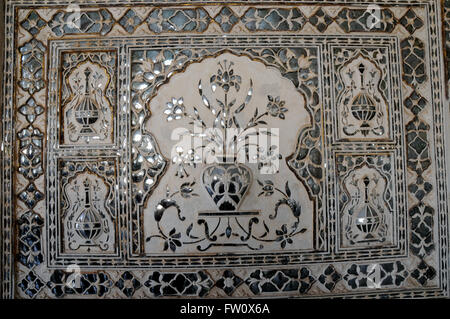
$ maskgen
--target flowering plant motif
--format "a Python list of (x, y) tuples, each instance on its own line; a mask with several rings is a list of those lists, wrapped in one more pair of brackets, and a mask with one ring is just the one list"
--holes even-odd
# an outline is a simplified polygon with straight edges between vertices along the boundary
[(167, 236), (165, 243), (164, 241), (164, 246), (163, 250), (166, 251), (170, 246), (170, 248), (174, 253), (176, 249), (176, 247), (181, 247), (182, 245), (180, 240), (181, 236), (181, 233), (176, 233), (176, 229), (175, 228), (171, 228), (173, 229), (169, 232), (168, 238)]
[[(198, 85), (198, 92), (203, 104), (214, 116), (213, 123), (207, 123), (201, 116), (196, 107), (189, 108), (185, 106), (183, 97), (173, 97), (165, 106), (164, 113), (168, 122), (185, 118), (190, 120), (189, 124), (196, 125), (204, 130), (199, 133), (192, 129), (187, 129), (179, 135), (201, 138), (201, 145), (189, 151), (191, 156), (185, 156), (183, 160), (177, 149), (171, 160), (181, 167), (175, 175), (182, 178), (189, 175), (186, 170), (186, 166), (192, 166), (188, 162), (206, 161), (207, 156), (227, 158), (232, 157), (236, 160), (237, 154), (242, 151), (248, 160), (250, 147), (255, 145), (248, 141), (248, 136), (263, 134), (269, 135), (272, 133), (262, 130), (256, 133), (253, 129), (260, 125), (268, 125), (264, 118), (269, 115), (283, 120), (288, 109), (284, 106), (285, 102), (279, 97), (267, 96), (268, 101), (265, 112), (260, 113), (257, 106), (252, 116), (244, 125), (238, 118), (240, 113), (250, 104), (253, 94), (253, 81), (249, 78), (249, 85), (240, 105), (237, 102), (243, 81), (240, 75), (236, 74), (233, 68), (234, 62), (224, 60), (218, 63), (218, 71), (210, 77), (209, 84), (216, 101), (213, 104), (204, 92), (204, 83), (200, 79)], [(258, 156), (257, 159), (262, 159), (259, 167), (266, 166), (270, 167), (269, 158), (273, 160), (279, 159), (275, 152), (276, 147), (272, 147), (265, 155)], [(194, 155), (199, 148), (203, 150), (204, 157), (198, 158)], [(240, 130), (229, 132), (231, 128)], [(223, 95), (218, 94), (220, 90)]]
[(278, 235), (277, 239), (280, 243), (281, 248), (285, 248), (286, 246), (286, 244), (292, 244), (293, 242), (293, 241), (288, 231), (286, 224), (283, 224), (280, 230), (276, 230), (276, 234)]
[(258, 194), (258, 197), (262, 195), (269, 196), (271, 196), (274, 192), (274, 183), (270, 180), (268, 180), (264, 181), (264, 183), (258, 180), (258, 184), (262, 187), (262, 191)]
[(281, 119), (285, 119), (285, 117), (284, 113), (288, 111), (288, 109), (284, 107), (285, 103), (285, 101), (281, 101), (279, 96), (274, 98), (272, 96), (268, 95), (268, 99), (269, 101), (267, 105), (267, 110), (270, 115), (274, 117), (278, 117)]
[(237, 93), (239, 92), (241, 83), (241, 77), (234, 74), (234, 70), (231, 68), (234, 64), (233, 62), (229, 62), (227, 66), (227, 60), (223, 60), (223, 65), (219, 62), (218, 64), (220, 68), (218, 69), (217, 74), (211, 76), (210, 81), (213, 92), (216, 92), (217, 86), (222, 88), (227, 94), (231, 87), (235, 87)]
[(180, 195), (184, 198), (190, 198), (194, 196), (198, 196), (199, 195), (193, 192), (195, 190), (192, 188), (195, 184), (195, 181), (191, 181), (193, 182), (186, 182), (182, 184), (181, 185), (179, 191)]
[(178, 99), (174, 98), (173, 97), (171, 102), (166, 103), (166, 108), (163, 113), (167, 115), (167, 121), (169, 121), (181, 119), (182, 116), (185, 115), (185, 108), (183, 104), (183, 100), (181, 97)]

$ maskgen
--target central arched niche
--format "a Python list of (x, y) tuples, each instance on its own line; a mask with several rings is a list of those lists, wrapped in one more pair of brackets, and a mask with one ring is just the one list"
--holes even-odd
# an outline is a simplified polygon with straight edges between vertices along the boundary
[[(169, 82), (159, 88), (158, 92), (148, 105), (151, 115), (145, 125), (147, 131), (152, 133), (158, 144), (160, 151), (168, 163), (165, 173), (151, 194), (143, 213), (146, 254), (165, 253), (170, 254), (236, 252), (258, 252), (312, 250), (314, 222), (313, 205), (303, 184), (287, 166), (286, 159), (295, 152), (299, 131), (310, 123), (310, 116), (305, 108), (305, 100), (291, 81), (283, 77), (277, 69), (243, 56), (226, 52), (190, 65), (182, 72), (173, 75)], [(237, 164), (227, 156), (228, 163), (207, 164), (205, 153), (195, 157), (198, 163), (192, 163), (192, 152), (180, 142), (183, 130), (194, 130), (193, 119), (201, 119), (208, 129), (220, 125), (225, 104), (234, 104), (228, 109), (227, 118), (232, 128), (243, 128), (254, 119), (258, 118), (256, 128), (278, 128), (278, 138), (265, 136), (267, 143), (256, 154), (262, 164), (248, 162)], [(276, 168), (277, 155), (268, 156), (269, 147), (278, 142), (277, 150), (281, 157)], [(244, 102), (244, 108), (237, 112)], [(236, 120), (231, 120), (233, 112)], [(223, 180), (233, 180), (230, 184)], [(217, 179), (223, 183), (218, 186)], [(219, 156), (219, 161), (225, 161)]]

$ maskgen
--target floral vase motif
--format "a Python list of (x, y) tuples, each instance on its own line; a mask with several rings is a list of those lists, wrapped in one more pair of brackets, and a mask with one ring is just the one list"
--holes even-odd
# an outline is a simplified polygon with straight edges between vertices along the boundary
[(91, 204), (90, 182), (87, 178), (84, 182), (85, 198), (84, 208), (78, 216), (75, 222), (75, 229), (78, 235), (82, 237), (86, 242), (86, 244), (93, 244), (94, 240), (101, 234), (102, 230), (102, 225), (101, 218), (99, 214), (95, 208)]
[(214, 203), (220, 211), (236, 211), (241, 203), (247, 192), (252, 180), (251, 170), (245, 165), (237, 163), (225, 163), (212, 164), (204, 168), (202, 175), (202, 180), (203, 184)]
[(369, 202), (368, 187), (370, 181), (368, 177), (365, 177), (363, 180), (365, 187), (365, 197), (364, 204), (362, 208), (357, 215), (356, 226), (362, 233), (366, 234), (366, 239), (371, 239), (375, 236), (372, 235), (377, 231), (379, 227), (381, 222), (381, 218), (380, 218), (376, 208)]
[(75, 118), (78, 123), (82, 125), (80, 135), (90, 135), (95, 133), (91, 126), (98, 121), (99, 117), (99, 107), (96, 101), (91, 96), (89, 88), (89, 77), (92, 71), (88, 68), (84, 71), (85, 77), (85, 93), (83, 98), (80, 104), (76, 107), (75, 112)]
[(377, 104), (373, 98), (368, 94), (366, 89), (364, 85), (364, 78), (365, 66), (361, 63), (358, 68), (360, 73), (361, 81), (361, 85), (362, 89), (360, 93), (353, 99), (351, 108), (352, 114), (356, 119), (362, 122), (360, 126), (361, 133), (365, 136), (367, 136), (369, 132), (371, 127), (369, 123), (375, 116), (377, 111)]

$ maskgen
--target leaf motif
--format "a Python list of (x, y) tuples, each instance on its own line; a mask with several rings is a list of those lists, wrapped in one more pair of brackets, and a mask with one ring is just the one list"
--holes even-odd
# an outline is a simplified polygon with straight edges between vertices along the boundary
[(217, 128), (217, 127), (220, 123), (220, 118), (221, 110), (219, 110), (216, 116), (216, 119), (214, 121), (213, 128)]
[(210, 103), (209, 102), (205, 95), (202, 95), (202, 101), (205, 106), (209, 109), (211, 109)]
[(202, 96), (203, 95), (202, 91), (202, 87), (201, 80), (200, 78), (198, 85), (199, 95)]
[(262, 238), (266, 237), (269, 233), (269, 227), (267, 227), (267, 225), (265, 221), (264, 220), (263, 225), (265, 230), (264, 234), (263, 234), (260, 236), (258, 237)]
[(244, 108), (246, 105), (245, 103), (242, 103), (235, 111), (234, 113), (237, 114), (241, 112)]
[(152, 60), (151, 59), (147, 60), (141, 61), (141, 65), (143, 72), (152, 72), (154, 69), (154, 64)]
[(288, 197), (291, 197), (291, 191), (288, 184), (288, 180), (285, 185), (285, 187), (286, 193)]
[(181, 188), (187, 188), (185, 187), (189, 186), (190, 183), (188, 182), (184, 182), (186, 183), (182, 183), (180, 187)]
[(177, 234), (173, 234), (172, 237), (175, 238), (181, 238), (181, 233), (175, 233)]
[(269, 229), (265, 221), (263, 223), (264, 229), (265, 227), (266, 232), (269, 232)]
[(193, 223), (191, 223), (188, 227), (186, 231), (186, 234), (189, 236), (193, 228)]
[(216, 99), (217, 102), (222, 109), (226, 108), (225, 107), (224, 103), (218, 99)]
[(163, 214), (165, 210), (163, 207), (160, 207), (155, 210), (154, 215), (155, 221), (159, 222), (162, 218)]
[(250, 81), (250, 86), (248, 91), (247, 94), (245, 102), (247, 104), (249, 103), (252, 97), (253, 93), (253, 83), (251, 78)]
[(227, 226), (225, 233), (226, 233), (227, 238), (230, 238), (232, 233), (232, 230), (230, 226)]
[(201, 80), (199, 80), (198, 88), (199, 92), (200, 97), (201, 96), (203, 104), (209, 109), (211, 110), (211, 106), (209, 101), (205, 95), (203, 95), (203, 92), (202, 87)]
[(235, 116), (233, 114), (233, 120), (237, 128), (240, 128), (240, 125), (237, 120)]

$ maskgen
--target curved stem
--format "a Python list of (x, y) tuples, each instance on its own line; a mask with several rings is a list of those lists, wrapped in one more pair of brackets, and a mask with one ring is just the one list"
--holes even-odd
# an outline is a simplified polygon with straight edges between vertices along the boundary
[(152, 235), (148, 237), (147, 237), (146, 241), (148, 242), (149, 241), (153, 238), (160, 238), (165, 240), (166, 239), (168, 238), (160, 235)]
[(275, 190), (282, 194), (285, 198), (290, 198), (286, 195), (288, 194), (286, 194), (278, 188), (276, 187), (273, 189)]

